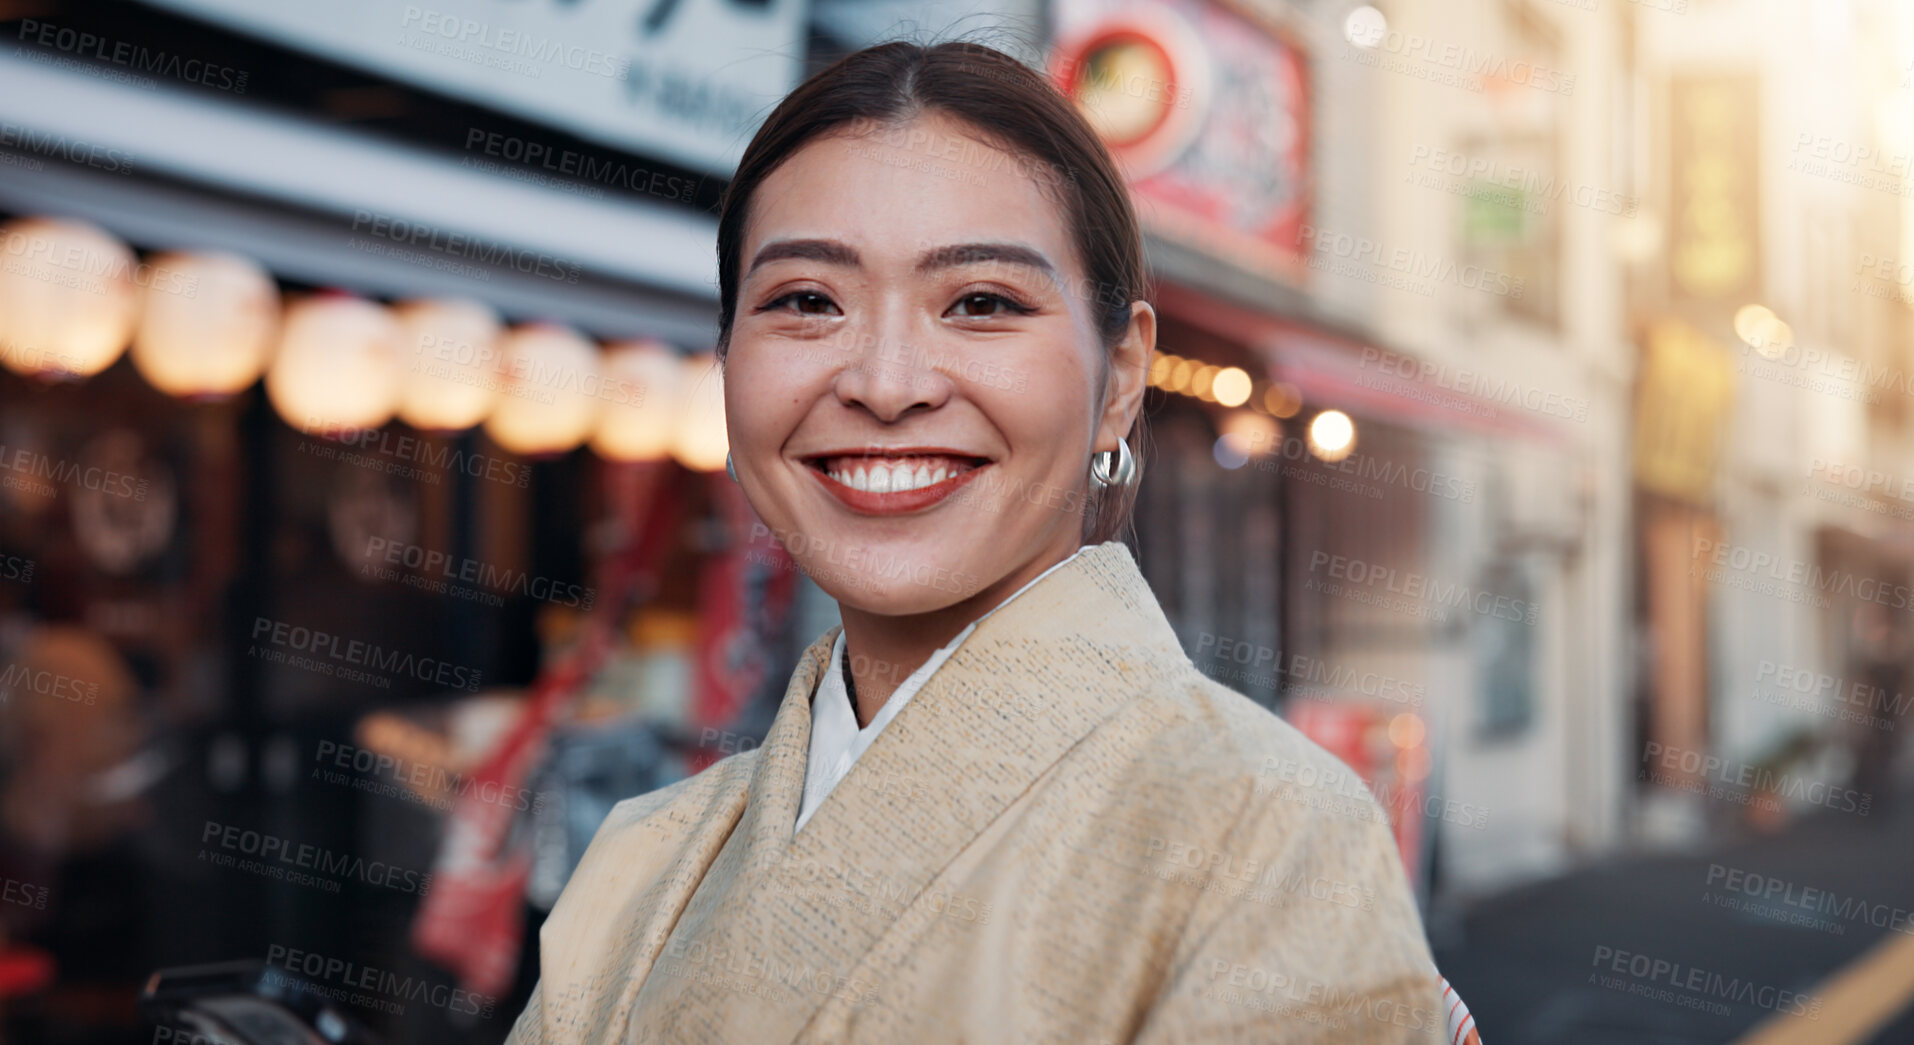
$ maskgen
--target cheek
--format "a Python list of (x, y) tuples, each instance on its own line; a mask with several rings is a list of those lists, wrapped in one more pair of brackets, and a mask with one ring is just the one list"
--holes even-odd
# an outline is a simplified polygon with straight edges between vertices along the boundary
[(727, 428), (731, 443), (741, 452), (775, 452), (792, 431), (816, 396), (817, 376), (804, 367), (758, 347), (734, 344), (728, 356), (725, 379)]
[(1031, 354), (1027, 361), (1007, 368), (972, 386), (974, 397), (1009, 440), (1014, 451), (1024, 453), (1032, 463), (1053, 457), (1050, 468), (1060, 475), (1077, 471), (1076, 451), (1086, 453), (1096, 407), (1091, 373), (1086, 372), (1084, 362), (1062, 345), (1051, 351)]

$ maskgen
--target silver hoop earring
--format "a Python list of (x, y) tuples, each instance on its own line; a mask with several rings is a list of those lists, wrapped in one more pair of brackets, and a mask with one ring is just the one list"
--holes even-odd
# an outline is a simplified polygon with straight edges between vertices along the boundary
[(731, 453), (727, 451), (726, 464), (726, 470), (729, 477), (733, 482), (738, 482), (739, 479)]
[[(1120, 440), (1116, 451), (1093, 453), (1091, 465), (1092, 478), (1102, 487), (1127, 486), (1135, 481), (1137, 474), (1137, 466), (1132, 452), (1125, 441)], [(1111, 456), (1115, 456), (1113, 476), (1112, 472)]]

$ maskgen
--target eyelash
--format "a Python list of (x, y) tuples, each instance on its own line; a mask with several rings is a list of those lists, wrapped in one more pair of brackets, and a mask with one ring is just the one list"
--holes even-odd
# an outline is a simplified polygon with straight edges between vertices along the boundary
[[(999, 292), (983, 290), (964, 291), (958, 298), (956, 304), (960, 305), (971, 299), (982, 297), (1000, 302), (1012, 313), (1020, 315), (1030, 315), (1038, 310), (1034, 307), (1020, 300)], [(967, 317), (968, 318), (990, 318), (986, 316)]]
[[(993, 291), (975, 290), (960, 294), (955, 304), (959, 305), (974, 298), (986, 298), (999, 302), (1012, 313), (1019, 315), (1027, 315), (1037, 312), (1036, 308), (1006, 294)], [(808, 296), (830, 301), (827, 295), (811, 289), (801, 289), (782, 294), (753, 310), (757, 312), (778, 311), (787, 302)], [(963, 318), (986, 319), (991, 316), (969, 316)], [(811, 318), (822, 318), (809, 313), (798, 313)]]

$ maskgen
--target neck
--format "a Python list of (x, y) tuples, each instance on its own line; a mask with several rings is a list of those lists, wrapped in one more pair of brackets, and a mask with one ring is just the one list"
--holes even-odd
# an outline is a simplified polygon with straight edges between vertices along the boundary
[(1079, 549), (1080, 543), (1059, 549), (1049, 549), (972, 596), (942, 609), (911, 615), (886, 615), (869, 612), (839, 603), (852, 682), (854, 711), (860, 728), (867, 727), (906, 678), (968, 626), (1039, 575)]

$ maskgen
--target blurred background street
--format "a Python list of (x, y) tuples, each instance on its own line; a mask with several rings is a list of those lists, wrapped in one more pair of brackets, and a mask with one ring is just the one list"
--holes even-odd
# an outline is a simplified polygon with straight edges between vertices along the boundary
[[(1016, 54), (1076, 100), (1120, 161), (1143, 223), (1159, 322), (1133, 550), (1198, 668), (1278, 713), (1358, 770), (1387, 809), (1438, 960), (1492, 1044), (1914, 1042), (1914, 540), (1914, 5), (1888, 0), (897, 0), (0, 0), (0, 1042), (193, 1042), (137, 1005), (153, 969), (242, 958), (298, 973), (388, 1042), (502, 1042), (536, 978), (536, 931), (608, 808), (759, 742), (801, 650), (838, 617), (729, 482), (716, 339), (716, 203), (755, 126), (789, 89), (843, 54), (887, 39), (972, 39)], [(964, 180), (977, 156), (926, 148), (920, 159)]]

